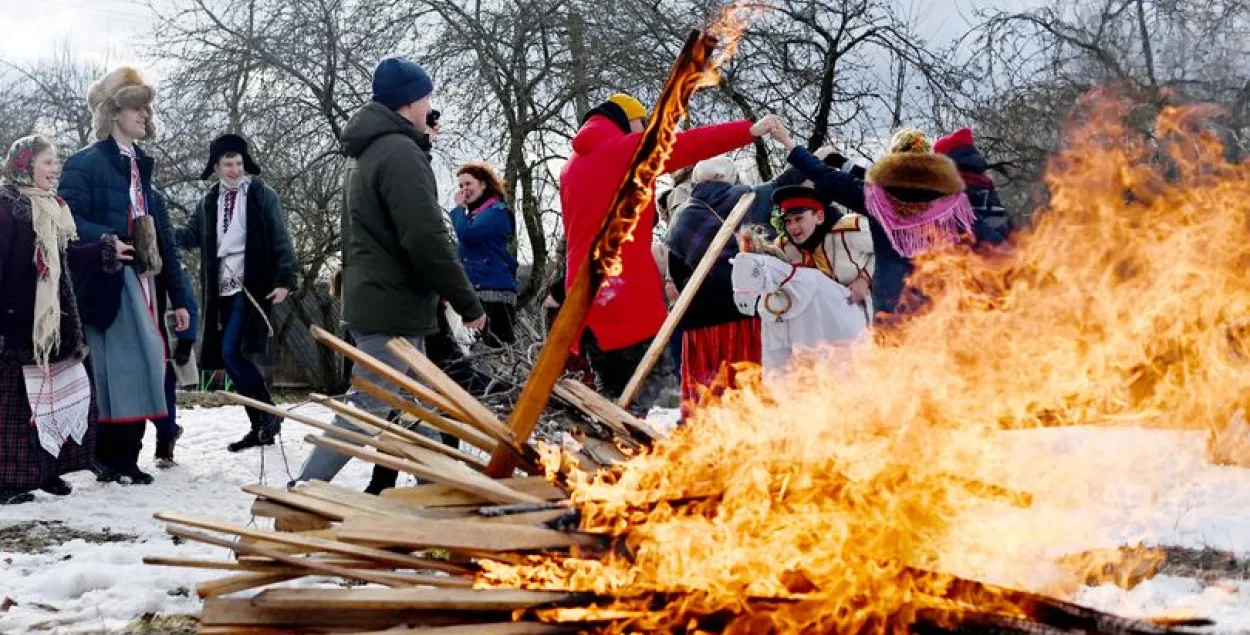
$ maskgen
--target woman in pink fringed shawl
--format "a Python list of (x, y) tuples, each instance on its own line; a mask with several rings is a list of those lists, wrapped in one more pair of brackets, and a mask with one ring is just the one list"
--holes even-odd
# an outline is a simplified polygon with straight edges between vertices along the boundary
[(813, 183), (819, 197), (826, 203), (836, 203), (868, 217), (876, 258), (872, 289), (875, 308), (880, 313), (899, 315), (914, 312), (923, 304), (924, 298), (918, 292), (906, 290), (906, 279), (912, 270), (912, 259), (921, 254), (972, 239), (975, 214), (964, 192), (965, 185), (954, 162), (946, 156), (933, 153), (931, 143), (921, 131), (907, 129), (894, 134), (888, 154), (871, 167), (863, 181), (828, 165), (816, 154), (796, 144), (786, 130), (777, 130), (772, 136), (789, 151), (788, 160)]

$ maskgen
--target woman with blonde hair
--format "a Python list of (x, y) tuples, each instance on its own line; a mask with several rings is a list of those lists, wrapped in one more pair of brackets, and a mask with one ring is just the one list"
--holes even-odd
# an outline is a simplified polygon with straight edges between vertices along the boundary
[(487, 325), (482, 340), (493, 349), (516, 341), (514, 326), (518, 288), (516, 276), (518, 264), (514, 254), (516, 231), (515, 216), (505, 200), (505, 187), (488, 162), (471, 161), (462, 165), (457, 171), (456, 207), (451, 210), (450, 215), (458, 243), (458, 255), (487, 315)]
[(132, 248), (110, 235), (92, 243), (76, 244), (77, 228), (68, 207), (55, 193), (61, 167), (53, 143), (42, 136), (29, 136), (14, 142), (0, 171), (0, 297), (4, 298), (5, 311), (0, 311), (0, 505), (30, 502), (36, 489), (62, 497), (72, 491), (61, 475), (90, 468), (96, 430), (96, 411), (85, 361), (87, 348), (69, 271), (116, 271), (131, 260)]

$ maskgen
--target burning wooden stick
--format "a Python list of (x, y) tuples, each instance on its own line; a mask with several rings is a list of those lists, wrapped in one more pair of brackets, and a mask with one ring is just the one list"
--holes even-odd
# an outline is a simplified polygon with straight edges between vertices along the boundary
[[(662, 172), (674, 140), (678, 121), (686, 114), (688, 101), (712, 67), (712, 56), (718, 41), (706, 33), (696, 30), (690, 34), (671, 71), (656, 107), (592, 249), (577, 272), (529, 379), (526, 383), (509, 421), (509, 428), (517, 443), (525, 443), (536, 425), (564, 368), (571, 350), (581, 332), (602, 279), (611, 269), (619, 269), (620, 245), (632, 239), (640, 215), (651, 199), (655, 180)], [(508, 476), (516, 466), (512, 456), (495, 451), (487, 473), (494, 477)]]

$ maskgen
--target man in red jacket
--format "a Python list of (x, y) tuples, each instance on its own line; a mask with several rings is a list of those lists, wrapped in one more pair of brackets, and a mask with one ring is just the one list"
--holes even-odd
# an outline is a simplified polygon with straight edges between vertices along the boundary
[[(651, 238), (657, 214), (651, 201), (634, 230), (635, 239), (622, 245), (622, 276), (606, 279), (597, 294), (586, 322), (589, 333), (583, 338), (600, 393), (615, 400), (622, 392), (666, 317), (663, 279), (651, 254)], [(618, 93), (590, 112), (572, 142), (572, 153), (561, 173), (561, 196), (564, 230), (568, 248), (566, 288), (572, 283), (606, 217), (617, 190), (640, 143), (647, 110), (636, 98)], [(664, 172), (675, 171), (750, 144), (758, 136), (768, 134), (781, 122), (772, 114), (753, 124), (749, 119), (702, 127), (678, 133)], [(649, 377), (630, 409), (644, 416), (658, 398), (671, 360), (663, 358)]]

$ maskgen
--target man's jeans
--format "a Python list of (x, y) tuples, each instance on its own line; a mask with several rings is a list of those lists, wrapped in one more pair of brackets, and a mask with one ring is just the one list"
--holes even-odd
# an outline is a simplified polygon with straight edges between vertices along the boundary
[[(325, 448), (317, 446), (306, 460), (297, 481), (319, 480), (329, 482), (337, 475), (351, 458)], [(406, 365), (386, 348), (387, 343), (396, 336), (384, 334), (364, 333), (352, 331), (355, 346), (363, 352), (394, 368), (413, 375)], [(352, 388), (345, 398), (348, 403), (384, 419), (391, 418), (392, 409), (381, 400)], [(379, 376), (356, 363), (352, 370), (353, 378), (359, 377), (384, 386), (389, 384)], [(340, 416), (336, 416), (332, 425), (354, 432), (364, 432)], [(442, 440), (437, 430), (422, 425), (416, 428), (417, 432), (435, 441)], [(418, 349), (424, 352), (424, 338), (419, 336), (405, 338)]]

